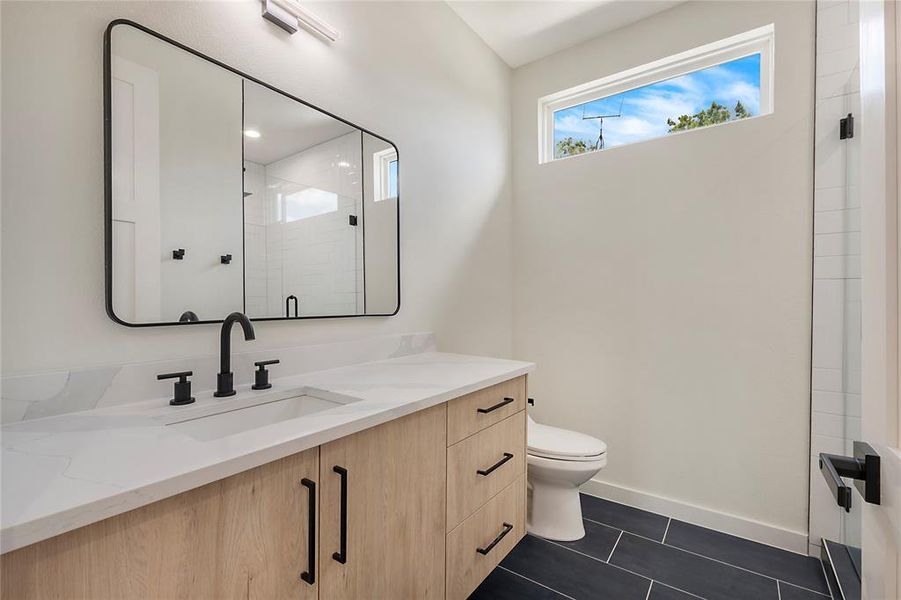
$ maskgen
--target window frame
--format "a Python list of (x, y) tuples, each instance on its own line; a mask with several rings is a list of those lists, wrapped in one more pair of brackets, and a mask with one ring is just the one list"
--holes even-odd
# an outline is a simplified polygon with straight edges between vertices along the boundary
[(390, 164), (398, 159), (397, 151), (393, 148), (388, 148), (373, 153), (374, 190), (373, 200), (374, 202), (393, 199), (398, 196), (390, 196)]
[(774, 62), (775, 28), (773, 23), (636, 67), (538, 98), (538, 152), (539, 164), (553, 162), (581, 154), (556, 158), (554, 154), (554, 116), (555, 112), (702, 70), (756, 54), (760, 54), (760, 107), (758, 117), (772, 113), (774, 109)]

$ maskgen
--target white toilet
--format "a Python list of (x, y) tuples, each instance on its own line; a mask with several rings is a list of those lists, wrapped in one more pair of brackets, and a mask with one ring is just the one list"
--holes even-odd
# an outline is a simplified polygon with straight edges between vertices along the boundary
[(604, 442), (588, 435), (536, 423), (532, 418), (528, 416), (528, 454), (527, 461), (529, 492), (527, 527), (529, 532), (544, 538), (561, 541), (573, 541), (585, 536), (578, 488), (600, 471), (607, 463), (607, 448)]

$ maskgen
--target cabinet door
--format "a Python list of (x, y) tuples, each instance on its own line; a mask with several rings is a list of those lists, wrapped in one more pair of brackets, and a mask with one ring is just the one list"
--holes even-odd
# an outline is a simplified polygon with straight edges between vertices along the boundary
[[(445, 549), (444, 545), (446, 494), (446, 406), (442, 404), (332, 442), (321, 447), (320, 480), (322, 489), (320, 551), (322, 558), (319, 581), (321, 598), (331, 600), (350, 599), (391, 600), (444, 598)], [(347, 495), (342, 503), (342, 490)]]
[(317, 599), (317, 582), (310, 584), (301, 580), (300, 573), (308, 568), (310, 488), (301, 484), (301, 480), (318, 481), (318, 448), (300, 453), (3, 555), (2, 560), (2, 598), (165, 598), (169, 599), (228, 598), (268, 598)]

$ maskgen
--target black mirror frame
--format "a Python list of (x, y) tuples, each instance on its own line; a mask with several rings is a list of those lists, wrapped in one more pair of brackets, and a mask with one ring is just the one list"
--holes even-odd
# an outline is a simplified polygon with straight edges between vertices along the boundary
[[(103, 64), (104, 182), (104, 206), (105, 296), (106, 312), (115, 323), (130, 327), (185, 326), (222, 323), (224, 319), (178, 322), (130, 323), (119, 318), (113, 310), (112, 251), (112, 133), (111, 110), (111, 37), (114, 27), (123, 25), (135, 28), (228, 71), (344, 123), (360, 131), (391, 145), (398, 157), (397, 208), (397, 305), (392, 313), (282, 317), (265, 317), (251, 318), (252, 321), (286, 321), (364, 317), (385, 317), (397, 315), (401, 307), (400, 188), (400, 153), (395, 143), (383, 137), (247, 74), (133, 21), (126, 19), (115, 19), (109, 23), (104, 33)], [(242, 304), (247, 301), (242, 297)]]

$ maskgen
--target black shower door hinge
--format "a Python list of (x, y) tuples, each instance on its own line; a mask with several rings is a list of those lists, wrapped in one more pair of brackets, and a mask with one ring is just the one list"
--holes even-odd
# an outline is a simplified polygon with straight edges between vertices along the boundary
[(357, 226), (357, 216), (355, 215), (349, 215), (349, 225), (352, 226)]
[(840, 119), (840, 140), (850, 139), (854, 137), (854, 119), (852, 113), (848, 113), (847, 117)]

